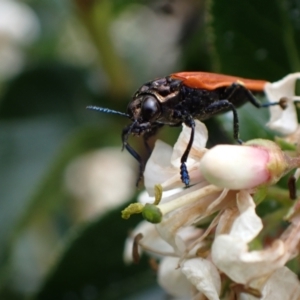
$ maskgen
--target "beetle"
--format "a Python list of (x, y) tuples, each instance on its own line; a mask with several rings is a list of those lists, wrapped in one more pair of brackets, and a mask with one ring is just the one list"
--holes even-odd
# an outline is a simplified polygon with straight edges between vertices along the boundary
[(147, 82), (138, 89), (133, 96), (132, 101), (128, 104), (127, 113), (124, 113), (106, 108), (94, 106), (88, 106), (87, 108), (105, 113), (116, 114), (127, 117), (133, 122), (125, 127), (122, 132), (122, 139), (123, 147), (140, 163), (140, 173), (137, 184), (142, 177), (144, 166), (144, 162), (138, 153), (129, 145), (128, 140), (130, 134), (134, 135), (143, 136), (145, 146), (149, 149), (147, 140), (156, 133), (158, 129), (165, 125), (175, 126), (179, 126), (183, 123), (191, 128), (191, 135), (187, 146), (181, 158), (180, 174), (182, 182), (189, 187), (190, 180), (186, 165), (186, 162), (194, 140), (195, 124), (194, 119), (205, 120), (221, 112), (232, 111), (233, 115), (233, 136), (236, 141), (241, 144), (242, 142), (239, 138), (239, 122), (236, 108), (249, 101), (258, 108), (281, 104), (279, 102), (263, 104), (259, 103), (251, 92), (262, 92), (267, 81), (250, 79), (214, 73), (202, 72), (179, 72)]

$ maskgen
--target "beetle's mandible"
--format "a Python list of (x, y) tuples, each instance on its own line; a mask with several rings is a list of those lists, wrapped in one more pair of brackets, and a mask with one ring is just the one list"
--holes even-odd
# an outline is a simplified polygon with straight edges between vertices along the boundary
[(105, 108), (94, 106), (89, 106), (86, 108), (106, 113), (117, 114), (130, 118), (132, 123), (123, 129), (122, 136), (123, 147), (140, 163), (140, 174), (138, 182), (141, 178), (144, 170), (144, 162), (138, 153), (129, 145), (128, 140), (130, 134), (137, 135), (142, 135), (146, 146), (148, 147), (147, 140), (156, 133), (157, 130), (164, 125), (178, 126), (183, 123), (191, 128), (191, 135), (186, 149), (181, 158), (180, 174), (183, 183), (188, 186), (190, 181), (186, 165), (187, 159), (193, 143), (194, 138), (195, 124), (194, 119), (205, 120), (221, 112), (232, 111), (233, 115), (233, 135), (235, 140), (240, 143), (239, 134), (239, 122), (236, 108), (249, 101), (258, 108), (281, 104), (278, 102), (274, 103), (260, 104), (251, 92), (262, 92), (267, 81), (259, 80), (246, 79), (238, 77), (213, 73), (199, 72), (179, 72), (163, 78), (156, 79), (145, 84), (137, 90), (127, 108), (127, 113), (120, 112)]

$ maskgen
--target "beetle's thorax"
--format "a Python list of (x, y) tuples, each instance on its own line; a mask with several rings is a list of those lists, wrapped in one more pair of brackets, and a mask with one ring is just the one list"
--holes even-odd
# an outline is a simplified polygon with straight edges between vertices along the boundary
[(162, 118), (164, 118), (164, 115), (168, 109), (168, 107), (171, 107), (178, 103), (180, 96), (181, 81), (172, 79), (168, 77), (164, 77), (147, 83), (140, 87), (133, 96), (133, 100), (129, 103), (128, 108), (128, 113), (133, 121), (138, 121), (139, 123), (152, 122), (158, 121)]
[(133, 99), (140, 96), (141, 95), (146, 94), (150, 94), (155, 95), (158, 100), (162, 103), (167, 101), (177, 96), (177, 95), (180, 91), (180, 89), (182, 81), (180, 80), (176, 80), (172, 79), (169, 77), (163, 77), (165, 78), (160, 78), (149, 82), (140, 87), (136, 92), (133, 97)]

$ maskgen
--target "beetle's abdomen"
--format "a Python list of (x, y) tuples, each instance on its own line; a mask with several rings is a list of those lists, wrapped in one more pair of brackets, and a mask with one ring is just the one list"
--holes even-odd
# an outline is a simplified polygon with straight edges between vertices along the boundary
[(234, 83), (238, 83), (244, 86), (248, 89), (252, 91), (263, 91), (267, 81), (263, 80), (248, 79), (239, 77), (214, 73), (202, 72), (181, 72), (177, 73), (173, 73), (170, 77), (174, 79), (181, 80), (183, 85), (193, 88), (202, 89), (212, 90), (217, 89), (223, 87), (228, 87)]

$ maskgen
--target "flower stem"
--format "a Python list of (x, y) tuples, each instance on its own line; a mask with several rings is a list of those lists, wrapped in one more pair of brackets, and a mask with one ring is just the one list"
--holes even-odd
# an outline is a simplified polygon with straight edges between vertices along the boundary
[(183, 195), (183, 196), (169, 202), (158, 205), (152, 204), (146, 204), (142, 211), (143, 216), (147, 221), (152, 223), (157, 224), (161, 222), (164, 215), (183, 206), (188, 205), (200, 200), (203, 197), (219, 192), (223, 190), (223, 188), (220, 188), (213, 185), (209, 185), (202, 188)]
[(286, 53), (289, 61), (289, 66), (292, 71), (295, 72), (300, 69), (300, 59), (298, 55), (298, 53), (296, 39), (297, 34), (294, 29), (291, 23), (291, 18), (287, 15), (289, 14), (287, 1), (281, 0), (277, 0), (277, 5), (280, 13), (282, 33), (283, 39), (283, 43), (286, 49)]
[(113, 20), (112, 2), (109, 0), (95, 1), (91, 1), (84, 5), (85, 1), (76, 0), (75, 2), (79, 9), (79, 16), (89, 34), (92, 41), (99, 54), (99, 59), (105, 72), (108, 77), (110, 86), (110, 92), (114, 97), (112, 98), (118, 98), (123, 97), (128, 94), (131, 89), (131, 80), (128, 68), (127, 69), (125, 63), (116, 52), (109, 33), (110, 26)]
[(176, 209), (186, 205), (191, 204), (197, 201), (201, 198), (208, 195), (222, 191), (224, 189), (213, 185), (209, 185), (202, 188), (186, 194), (172, 201), (165, 203), (161, 204), (158, 206), (160, 210), (163, 215), (168, 213)]

